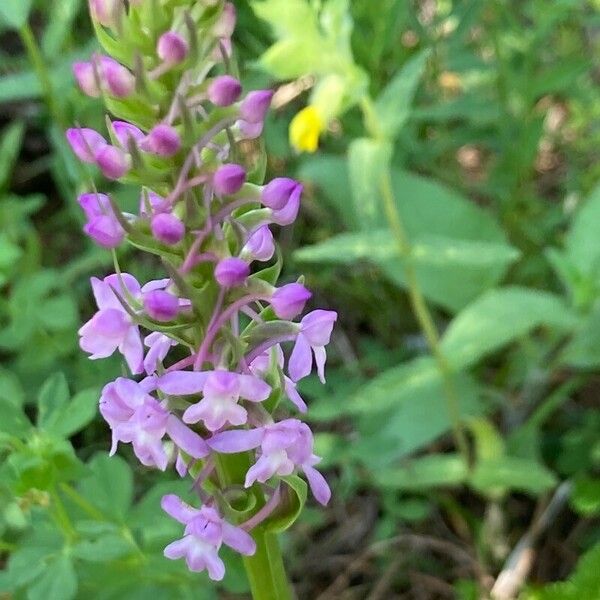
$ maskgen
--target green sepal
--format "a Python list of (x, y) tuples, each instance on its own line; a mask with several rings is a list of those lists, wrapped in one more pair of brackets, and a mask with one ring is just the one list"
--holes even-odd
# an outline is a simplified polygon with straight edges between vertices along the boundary
[(242, 339), (247, 343), (247, 352), (250, 352), (267, 340), (272, 338), (296, 335), (300, 329), (298, 325), (288, 321), (276, 320), (260, 323), (250, 329), (250, 325), (242, 335)]
[(277, 259), (275, 263), (269, 267), (255, 273), (248, 278), (250, 280), (261, 280), (266, 282), (271, 285), (275, 285), (279, 278), (282, 269), (283, 263), (283, 258), (280, 250), (277, 246)]
[(298, 518), (307, 500), (307, 483), (297, 475), (291, 475), (289, 476), (281, 477), (281, 500), (278, 507), (262, 525), (266, 531), (275, 532), (282, 532), (291, 527)]

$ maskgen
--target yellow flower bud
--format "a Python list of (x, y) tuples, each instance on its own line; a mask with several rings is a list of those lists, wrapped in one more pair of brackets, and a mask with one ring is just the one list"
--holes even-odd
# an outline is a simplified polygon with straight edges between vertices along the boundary
[(290, 143), (296, 150), (313, 153), (317, 150), (318, 146), (319, 137), (325, 126), (323, 120), (315, 107), (309, 105), (295, 115), (290, 125), (289, 134)]

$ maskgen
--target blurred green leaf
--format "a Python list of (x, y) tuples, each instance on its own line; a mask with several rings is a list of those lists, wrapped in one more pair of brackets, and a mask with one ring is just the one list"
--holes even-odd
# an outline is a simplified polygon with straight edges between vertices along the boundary
[(0, 398), (0, 432), (10, 435), (21, 437), (28, 433), (33, 427), (20, 407), (4, 398)]
[(565, 247), (570, 263), (576, 267), (580, 272), (600, 277), (600, 239), (595, 225), (600, 221), (600, 184), (593, 191), (583, 206), (579, 209), (569, 230), (566, 240)]
[(70, 396), (68, 385), (64, 373), (56, 373), (45, 382), (38, 396), (37, 406), (38, 406), (37, 424), (38, 428), (48, 431), (52, 430), (62, 415), (62, 410), (68, 403)]
[(360, 138), (355, 140), (350, 144), (348, 152), (348, 162), (353, 203), (353, 207), (356, 220), (361, 230), (369, 230), (375, 227), (380, 227), (385, 223), (380, 198), (380, 187), (383, 175), (388, 171), (392, 153), (392, 147), (389, 142), (376, 140), (368, 138)]
[(4, 191), (8, 188), (14, 167), (21, 150), (22, 143), (25, 130), (25, 126), (22, 121), (16, 120), (6, 127), (2, 132), (0, 144), (0, 190)]
[(91, 475), (80, 482), (80, 492), (93, 504), (109, 516), (120, 520), (124, 518), (133, 500), (133, 477), (129, 465), (119, 456), (110, 457), (105, 454), (96, 454), (88, 464)]
[(556, 476), (540, 463), (530, 460), (506, 456), (478, 461), (469, 480), (471, 485), (483, 493), (494, 497), (501, 496), (509, 490), (516, 490), (534, 495), (538, 495), (554, 487), (557, 482)]
[(50, 10), (52, 17), (45, 28), (41, 43), (41, 48), (43, 53), (47, 58), (52, 59), (56, 57), (60, 52), (64, 43), (69, 37), (71, 33), (74, 20), (77, 15), (82, 4), (81, 0), (52, 0)]
[(509, 287), (489, 291), (463, 310), (452, 322), (444, 335), (442, 342), (442, 350), (455, 368), (464, 368), (475, 363), (485, 356), (540, 326), (546, 326), (565, 332), (574, 327), (577, 321), (575, 316), (571, 313), (560, 297), (548, 293), (517, 287)]
[[(347, 400), (346, 409), (357, 416), (358, 438), (354, 440), (350, 449), (355, 457), (367, 464), (384, 464), (415, 451), (450, 430), (451, 426), (443, 382), (434, 360), (424, 356), (390, 369), (372, 379), (369, 383), (357, 389)], [(455, 373), (454, 381), (460, 404), (460, 413), (463, 418), (480, 415), (486, 412), (487, 407), (480, 397), (480, 390), (474, 379), (464, 373)]]
[(82, 429), (95, 418), (98, 413), (99, 390), (95, 388), (80, 391), (66, 404), (61, 407), (57, 412), (56, 417), (51, 425), (46, 427), (47, 430), (59, 436), (65, 437), (69, 437)]
[(91, 562), (101, 562), (110, 561), (122, 558), (129, 554), (133, 551), (133, 546), (120, 535), (113, 533), (107, 533), (93, 540), (84, 540), (76, 544), (73, 548), (73, 556), (79, 559)]
[(32, 0), (3, 0), (0, 3), (0, 21), (14, 29), (19, 29), (27, 22), (32, 5)]
[(61, 554), (54, 560), (47, 564), (44, 573), (28, 588), (27, 597), (28, 600), (70, 600), (76, 597), (78, 586), (77, 578), (73, 564), (70, 557), (65, 554)]
[(554, 583), (548, 585), (541, 589), (533, 591), (531, 590), (523, 594), (524, 600), (584, 600), (595, 598), (600, 598), (600, 544), (596, 544), (585, 554), (580, 559), (574, 571), (567, 581)]
[(405, 466), (376, 470), (373, 475), (375, 481), (380, 487), (409, 491), (420, 491), (442, 486), (457, 486), (464, 482), (468, 473), (468, 468), (461, 456), (456, 454), (437, 454), (409, 460)]
[(430, 55), (430, 50), (426, 49), (420, 52), (410, 59), (393, 78), (376, 100), (375, 109), (378, 121), (378, 127), (383, 135), (388, 139), (394, 139), (410, 115), (413, 99)]
[(600, 478), (596, 477), (581, 476), (576, 478), (571, 500), (572, 507), (580, 514), (585, 516), (592, 517), (600, 512)]

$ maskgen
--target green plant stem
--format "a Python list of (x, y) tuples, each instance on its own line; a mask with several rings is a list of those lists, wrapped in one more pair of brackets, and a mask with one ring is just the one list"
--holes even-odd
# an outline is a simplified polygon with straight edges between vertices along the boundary
[(441, 348), (440, 337), (420, 287), (412, 261), (412, 248), (396, 205), (389, 170), (386, 171), (380, 184), (386, 217), (401, 256), (405, 257), (404, 268), (410, 302), (413, 310), (436, 362), (442, 377), (446, 399), (456, 445), (467, 465), (470, 465), (470, 455), (467, 440), (461, 422), (458, 393), (455, 384), (452, 369)]
[(77, 533), (74, 528), (71, 522), (58, 492), (59, 491), (53, 488), (50, 492), (54, 510), (53, 511), (55, 519), (63, 533), (68, 540), (73, 540), (77, 537)]
[[(292, 592), (286, 573), (279, 541), (276, 534), (266, 531), (260, 524), (250, 532), (256, 543), (256, 551), (254, 555), (244, 557), (243, 562), (250, 586), (253, 600), (293, 600)], [(245, 473), (251, 463), (247, 454), (236, 454), (238, 455), (221, 456), (216, 459), (217, 470), (221, 482), (224, 487), (243, 483)], [(259, 487), (254, 485), (254, 491), (256, 498), (256, 504), (253, 510), (259, 510), (264, 504), (264, 497)]]
[(21, 40), (26, 50), (29, 59), (35, 71), (40, 83), (44, 97), (53, 120), (63, 129), (66, 127), (64, 116), (56, 100), (52, 82), (45, 62), (32, 30), (29, 24), (25, 23), (19, 31)]

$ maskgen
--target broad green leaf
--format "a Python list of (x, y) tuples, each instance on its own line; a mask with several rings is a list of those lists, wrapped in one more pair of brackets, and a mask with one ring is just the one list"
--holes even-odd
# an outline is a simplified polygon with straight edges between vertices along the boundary
[[(422, 263), (416, 265), (418, 279), (425, 294), (429, 300), (453, 312), (460, 310), (484, 291), (494, 286), (503, 276), (509, 263), (517, 257), (516, 252), (507, 245), (505, 235), (490, 213), (470, 202), (452, 190), (420, 176), (394, 169), (392, 175), (396, 205), (401, 216), (409, 239), (415, 245), (426, 244), (434, 247), (422, 257)], [(351, 211), (348, 195), (351, 189), (347, 163), (338, 157), (325, 157), (326, 169), (320, 169), (314, 159), (309, 160), (302, 172), (308, 179), (318, 185), (329, 200), (349, 225), (359, 222), (359, 215), (353, 211), (352, 217), (346, 215)], [(406, 286), (403, 264), (399, 261), (391, 260), (381, 265), (384, 273), (402, 288)], [(390, 244), (377, 242), (372, 248), (372, 252), (383, 252), (385, 247), (392, 249)], [(331, 190), (328, 185), (328, 177), (336, 173)], [(448, 258), (462, 258), (451, 267)], [(464, 262), (467, 257), (473, 267), (465, 268)], [(489, 263), (493, 259), (497, 260), (496, 264)]]
[(38, 405), (37, 426), (49, 432), (59, 419), (62, 413), (62, 409), (67, 405), (70, 395), (68, 385), (65, 377), (63, 373), (56, 373), (49, 378), (44, 384), (38, 396), (37, 407)]
[[(422, 266), (490, 268), (500, 265), (508, 265), (519, 257), (519, 251), (503, 243), (466, 240), (424, 235), (415, 240), (412, 246), (412, 263), (418, 268)], [(302, 248), (294, 253), (297, 259), (306, 262), (320, 262), (348, 264), (361, 259), (370, 261), (380, 265), (391, 265), (406, 258), (400, 255), (398, 246), (390, 231), (383, 229), (361, 233), (351, 233), (341, 234), (319, 244)]]
[(266, 71), (278, 79), (287, 79), (296, 78), (309, 73), (315, 72), (316, 66), (320, 64), (320, 58), (323, 52), (319, 50), (319, 44), (318, 40), (311, 40), (304, 38), (295, 38), (293, 39), (286, 39), (275, 43), (261, 56), (260, 63)]
[(360, 138), (353, 141), (350, 145), (348, 153), (348, 160), (354, 213), (361, 229), (367, 231), (376, 227), (381, 227), (384, 223), (380, 189), (382, 180), (389, 168), (393, 146), (388, 142), (375, 140), (367, 138)]
[(90, 562), (103, 562), (115, 560), (126, 556), (134, 551), (134, 546), (121, 535), (114, 533), (107, 533), (93, 540), (82, 540), (73, 547), (73, 555), (79, 559)]
[(549, 584), (540, 590), (533, 592), (528, 592), (523, 595), (524, 600), (584, 600), (600, 598), (600, 544), (596, 544), (580, 559), (574, 571), (567, 581)]
[(470, 477), (470, 485), (485, 494), (495, 497), (500, 497), (510, 490), (516, 490), (534, 495), (538, 495), (549, 490), (557, 484), (556, 476), (540, 463), (531, 460), (506, 456), (478, 461)]
[(280, 37), (289, 36), (317, 35), (318, 33), (316, 14), (313, 8), (304, 0), (263, 0), (251, 2), (251, 5), (253, 10), (258, 17), (269, 23)]
[[(446, 392), (434, 359), (423, 357), (387, 370), (357, 390), (348, 398), (346, 409), (357, 416), (358, 438), (352, 442), (350, 450), (357, 459), (369, 464), (385, 464), (419, 449), (449, 431), (451, 427)], [(487, 407), (480, 397), (480, 391), (474, 379), (463, 373), (456, 373), (453, 379), (462, 417), (478, 416), (486, 412)]]
[(467, 367), (475, 363), (488, 354), (541, 326), (547, 326), (566, 332), (576, 324), (576, 318), (559, 297), (548, 293), (517, 287), (508, 287), (489, 291), (466, 308), (452, 321), (442, 340), (442, 350), (456, 369)]
[(118, 519), (123, 519), (132, 503), (133, 495), (133, 477), (129, 465), (119, 456), (110, 457), (105, 454), (96, 454), (89, 464), (90, 475), (80, 482), (80, 491), (85, 497), (108, 516)]
[(76, 597), (78, 585), (77, 576), (71, 558), (66, 554), (61, 554), (58, 558), (48, 563), (44, 572), (28, 589), (27, 594), (27, 600), (70, 600)]
[(595, 189), (582, 207), (578, 211), (568, 233), (565, 246), (571, 264), (575, 265), (580, 272), (596, 276), (600, 275), (600, 241), (595, 224), (600, 221), (600, 185)]
[(358, 228), (358, 221), (351, 205), (352, 190), (349, 180), (347, 161), (341, 157), (323, 154), (316, 156), (306, 155), (299, 169), (299, 178), (303, 181), (318, 187), (317, 201), (323, 199), (336, 214), (347, 228), (352, 230)]
[(430, 52), (427, 48), (411, 58), (394, 77), (376, 100), (375, 110), (381, 134), (390, 139), (394, 139), (410, 115), (413, 99), (425, 68)]
[(20, 406), (3, 397), (0, 397), (0, 433), (20, 437), (28, 433), (33, 427), (26, 416), (23, 412)]
[(27, 22), (32, 5), (32, 0), (2, 0), (0, 3), (0, 22), (2, 22), (14, 29), (19, 29)]
[(592, 517), (600, 513), (600, 478), (596, 477), (581, 476), (576, 479), (571, 499), (571, 504), (578, 513), (584, 516)]
[(600, 309), (596, 308), (579, 323), (572, 339), (563, 350), (560, 357), (562, 363), (574, 367), (584, 369), (590, 369), (600, 365)]
[(70, 35), (73, 22), (79, 11), (82, 5), (81, 0), (52, 0), (52, 6), (47, 10), (51, 11), (52, 16), (47, 25), (42, 38), (41, 47), (44, 55), (48, 58), (53, 59), (59, 54), (65, 41)]
[(472, 434), (473, 434), (476, 451), (477, 460), (481, 461), (490, 460), (503, 456), (505, 452), (504, 442), (501, 436), (494, 426), (492, 422), (484, 418), (476, 418), (470, 420), (468, 424)]
[(454, 486), (462, 484), (468, 475), (468, 468), (461, 456), (456, 454), (436, 454), (410, 460), (404, 466), (374, 470), (373, 476), (376, 483), (383, 488), (389, 488), (408, 491), (420, 491), (442, 486)]
[(13, 268), (23, 253), (23, 250), (17, 245), (10, 241), (6, 235), (3, 232), (0, 236), (0, 270), (5, 271), (3, 270), (9, 271)]
[(40, 320), (44, 328), (46, 328), (51, 331), (56, 331), (68, 329), (75, 326), (78, 321), (78, 316), (77, 305), (72, 295), (68, 294), (59, 294), (43, 301), (40, 306)]
[(25, 126), (22, 121), (15, 121), (3, 130), (0, 139), (0, 190), (5, 190), (9, 185), (13, 170), (21, 149)]
[(52, 424), (45, 429), (59, 436), (65, 437), (69, 437), (82, 429), (95, 418), (98, 413), (99, 390), (95, 388), (80, 391), (75, 395), (68, 404), (64, 405), (57, 413), (57, 418), (53, 420)]

